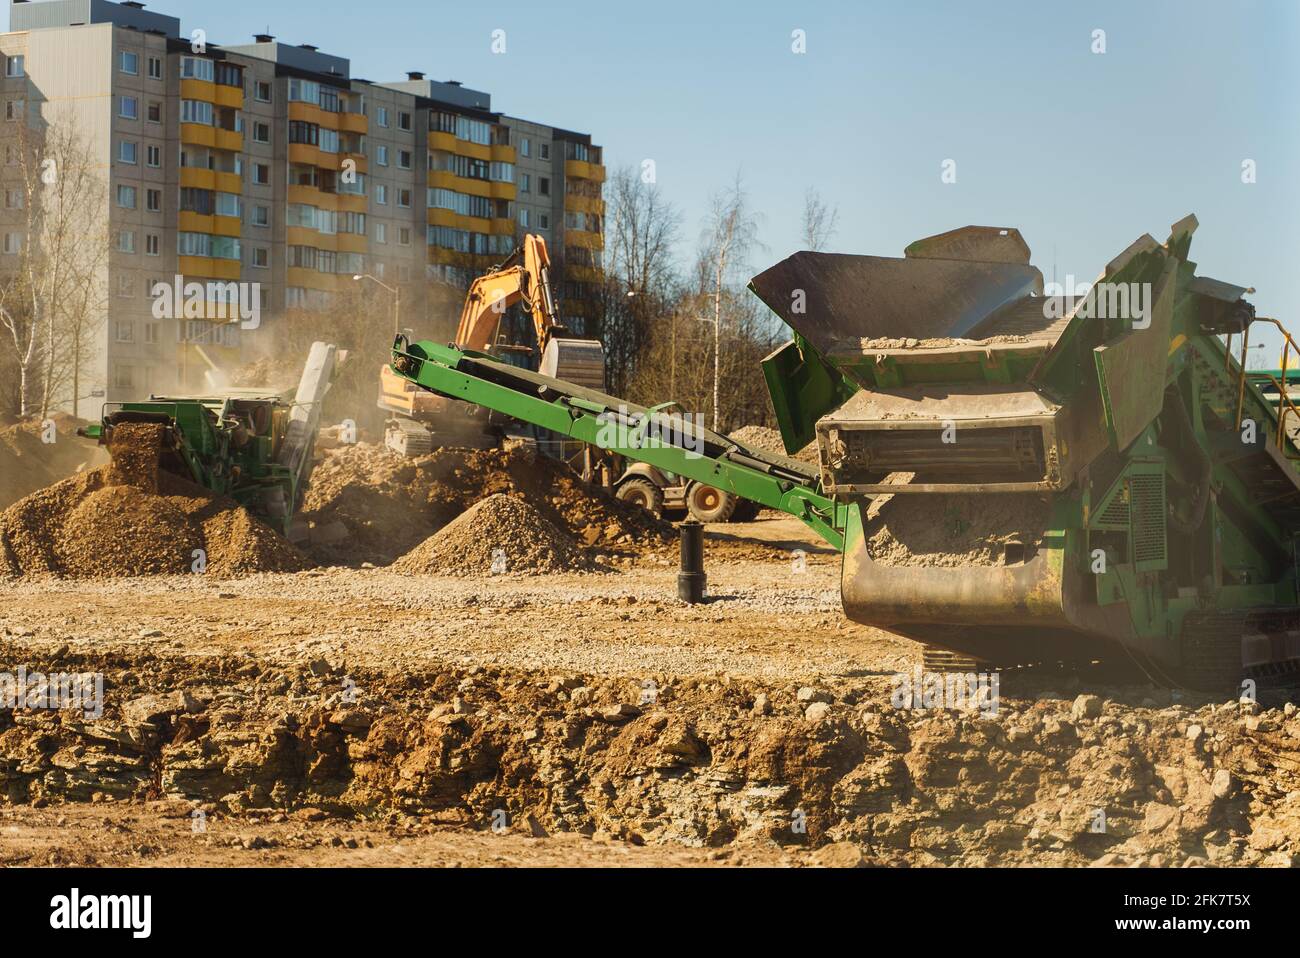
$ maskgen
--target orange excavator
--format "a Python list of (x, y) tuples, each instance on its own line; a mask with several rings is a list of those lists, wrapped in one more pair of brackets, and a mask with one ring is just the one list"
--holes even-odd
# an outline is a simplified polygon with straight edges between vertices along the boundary
[[(533, 351), (530, 346), (502, 342), (501, 322), (510, 306), (520, 303), (533, 319), (541, 374), (599, 391), (604, 389), (604, 352), (598, 340), (575, 338), (558, 318), (550, 282), (550, 260), (544, 238), (528, 233), (519, 247), (498, 266), (474, 280), (467, 293), (453, 347), (484, 352), (513, 365), (527, 367)], [(393, 415), (386, 433), (386, 446), (406, 456), (420, 455), (437, 446), (487, 448), (499, 444), (505, 427), (484, 408), (447, 399), (421, 389), (386, 366), (381, 368), (378, 406)]]

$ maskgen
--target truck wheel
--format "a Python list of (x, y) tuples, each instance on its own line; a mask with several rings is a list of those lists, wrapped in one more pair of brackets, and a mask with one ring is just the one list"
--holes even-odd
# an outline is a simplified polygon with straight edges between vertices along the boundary
[(701, 483), (693, 482), (688, 488), (686, 495), (688, 509), (692, 517), (703, 523), (728, 521), (736, 508), (737, 498), (732, 494)]
[(615, 493), (617, 499), (637, 505), (651, 513), (657, 518), (661, 518), (663, 513), (663, 492), (652, 482), (643, 478), (635, 478), (627, 480), (620, 484)]
[(751, 500), (742, 498), (738, 498), (735, 508), (731, 517), (731, 521), (736, 522), (750, 522), (756, 519), (761, 509), (760, 504)]

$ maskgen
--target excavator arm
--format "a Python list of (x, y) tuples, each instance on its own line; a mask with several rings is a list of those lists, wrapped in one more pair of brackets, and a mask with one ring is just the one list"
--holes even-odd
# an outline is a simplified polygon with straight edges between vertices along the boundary
[(495, 342), (502, 317), (510, 306), (521, 302), (531, 315), (539, 347), (543, 352), (552, 336), (566, 334), (557, 319), (549, 278), (550, 260), (545, 241), (536, 235), (526, 234), (523, 243), (500, 267), (475, 279), (468, 292), (454, 343), (459, 347), (485, 351)]

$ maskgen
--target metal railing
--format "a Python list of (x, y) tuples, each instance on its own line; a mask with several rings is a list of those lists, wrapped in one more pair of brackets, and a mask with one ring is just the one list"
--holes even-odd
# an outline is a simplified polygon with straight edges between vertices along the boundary
[(1249, 323), (1243, 327), (1241, 335), (1241, 351), (1239, 359), (1238, 391), (1236, 417), (1236, 429), (1240, 431), (1244, 410), (1245, 389), (1247, 378), (1267, 382), (1278, 390), (1277, 420), (1274, 441), (1283, 455), (1292, 460), (1300, 460), (1300, 453), (1293, 455), (1288, 452), (1288, 434), (1286, 430), (1288, 415), (1294, 414), (1300, 424), (1300, 409), (1292, 402), (1287, 385), (1287, 370), (1291, 352), (1294, 348), (1300, 362), (1300, 347), (1279, 320), (1269, 317), (1255, 317), (1255, 322), (1264, 322), (1275, 326), (1283, 337), (1284, 344), (1278, 377), (1266, 370), (1247, 371), (1247, 354), (1249, 346)]

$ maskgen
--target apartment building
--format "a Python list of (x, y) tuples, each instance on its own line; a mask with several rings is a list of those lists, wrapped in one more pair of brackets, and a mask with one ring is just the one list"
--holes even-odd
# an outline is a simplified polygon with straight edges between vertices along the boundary
[[(108, 180), (106, 217), (112, 244), (105, 280), (110, 304), (77, 413), (96, 416), (101, 404), (156, 392), (192, 392), (212, 387), (211, 369), (237, 367), (278, 324), (336, 304), (360, 274), (400, 291), (401, 325), (419, 330), (446, 317), (428, 315), (430, 283), (461, 288), (513, 250), (524, 231), (546, 238), (555, 264), (554, 284), (566, 322), (579, 329), (598, 315), (603, 223), (601, 150), (589, 136), (493, 112), (490, 94), (414, 72), (392, 82), (354, 78), (347, 58), (259, 33), (247, 44), (215, 45), (182, 33), (181, 21), (128, 0), (10, 0), (11, 32), (0, 36), (0, 97), (5, 101), (0, 140), (14, 140), (16, 124), (76, 123)], [(160, 317), (154, 292), (178, 278), (184, 289), (203, 289), (197, 303), (174, 294), (176, 307)], [(24, 242), (0, 208), (0, 265)], [(232, 300), (255, 290), (259, 326), (240, 322)]]

